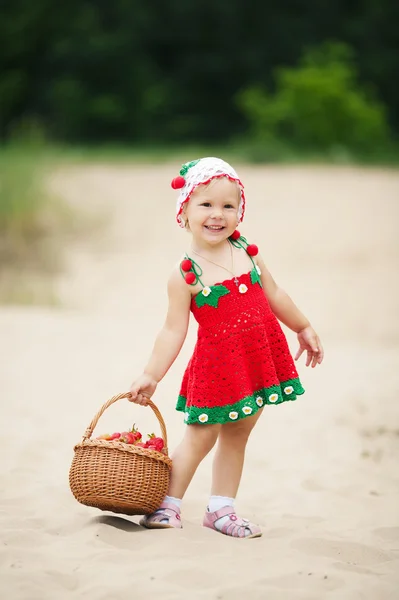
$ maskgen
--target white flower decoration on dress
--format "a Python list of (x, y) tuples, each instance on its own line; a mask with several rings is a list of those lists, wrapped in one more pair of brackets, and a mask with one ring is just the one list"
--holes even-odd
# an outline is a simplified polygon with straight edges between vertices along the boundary
[(238, 289), (241, 294), (243, 294), (247, 292), (248, 291), (248, 287), (244, 284), (241, 284)]
[(292, 386), (288, 386), (284, 388), (284, 393), (288, 395), (293, 394), (291, 393), (295, 390), (294, 389)]
[(277, 401), (279, 397), (278, 394), (274, 393), (269, 396), (269, 401), (273, 403)]
[(211, 289), (209, 286), (205, 286), (202, 291), (202, 294), (206, 297), (210, 295), (212, 290)]
[(229, 418), (233, 420), (236, 420), (238, 417), (238, 412), (234, 411), (231, 411), (229, 414)]
[(244, 406), (242, 409), (243, 413), (246, 415), (248, 415), (252, 413), (252, 408), (249, 406)]
[(189, 417), (189, 413), (187, 412), (185, 412), (184, 418), (184, 422), (185, 421), (187, 422)]
[(256, 270), (259, 276), (260, 274), (261, 276), (261, 271), (258, 265), (256, 265)]
[(204, 413), (202, 414), (198, 417), (198, 420), (202, 423), (203, 423), (207, 422), (209, 417), (208, 416), (208, 415)]
[(262, 397), (258, 396), (256, 399), (256, 403), (259, 407), (263, 406), (263, 402), (264, 404)]

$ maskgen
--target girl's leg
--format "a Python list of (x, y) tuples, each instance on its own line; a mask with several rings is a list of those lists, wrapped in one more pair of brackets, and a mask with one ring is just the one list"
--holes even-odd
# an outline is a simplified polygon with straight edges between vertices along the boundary
[(219, 425), (207, 425), (193, 424), (186, 426), (186, 431), (182, 441), (175, 450), (172, 457), (173, 465), (168, 495), (182, 499), (200, 463), (215, 445), (221, 426)]
[(242, 473), (247, 442), (251, 432), (262, 412), (262, 409), (255, 415), (234, 423), (227, 423), (221, 426), (217, 450), (214, 458), (211, 495), (208, 511), (205, 516), (204, 525), (235, 537), (257, 537), (261, 535), (261, 531), (259, 527), (245, 520), (238, 518), (234, 509), (234, 502), (238, 489)]
[(142, 519), (139, 523), (150, 528), (181, 527), (180, 516), (180, 503), (200, 463), (213, 447), (215, 443), (220, 430), (221, 425), (206, 425), (194, 424), (192, 425), (187, 425), (185, 434), (183, 440), (173, 453), (172, 459), (173, 463), (168, 494), (158, 510)]
[(232, 498), (236, 497), (242, 473), (247, 442), (251, 432), (264, 409), (260, 409), (255, 415), (243, 419), (235, 423), (231, 422), (223, 424), (220, 431), (217, 450), (214, 459), (213, 464), (212, 485), (211, 492), (212, 496), (224, 496)]

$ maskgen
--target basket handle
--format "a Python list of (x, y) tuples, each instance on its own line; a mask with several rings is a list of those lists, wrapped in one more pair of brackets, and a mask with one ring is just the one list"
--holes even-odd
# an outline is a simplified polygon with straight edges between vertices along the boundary
[[(130, 398), (132, 393), (126, 392), (115, 396), (108, 400), (100, 409), (94, 417), (84, 433), (82, 442), (90, 438), (100, 418), (103, 414), (112, 404), (121, 399)], [(161, 414), (157, 406), (148, 398), (148, 406), (152, 409), (158, 419), (161, 430), (162, 437), (165, 445), (164, 449), (167, 454), (168, 452), (167, 435), (165, 423)]]

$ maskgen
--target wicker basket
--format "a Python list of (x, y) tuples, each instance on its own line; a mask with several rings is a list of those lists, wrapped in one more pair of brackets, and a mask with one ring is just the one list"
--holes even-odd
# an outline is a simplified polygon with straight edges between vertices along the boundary
[(80, 503), (103, 510), (130, 515), (149, 514), (158, 508), (168, 490), (172, 462), (168, 455), (166, 430), (164, 421), (157, 407), (150, 400), (148, 403), (159, 421), (162, 437), (165, 443), (164, 453), (116, 441), (90, 439), (94, 429), (105, 410), (118, 400), (130, 397), (129, 392), (115, 396), (103, 405), (88, 427), (81, 442), (74, 446), (74, 455), (69, 474), (69, 482), (72, 493)]

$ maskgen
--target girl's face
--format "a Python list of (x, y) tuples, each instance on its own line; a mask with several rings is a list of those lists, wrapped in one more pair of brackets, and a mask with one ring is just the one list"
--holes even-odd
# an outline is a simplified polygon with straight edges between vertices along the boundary
[(239, 185), (225, 177), (218, 179), (214, 180), (207, 186), (200, 185), (193, 193), (185, 209), (185, 216), (190, 230), (194, 237), (198, 240), (212, 245), (216, 245), (231, 235), (235, 229), (238, 223), (238, 212), (240, 200)]

